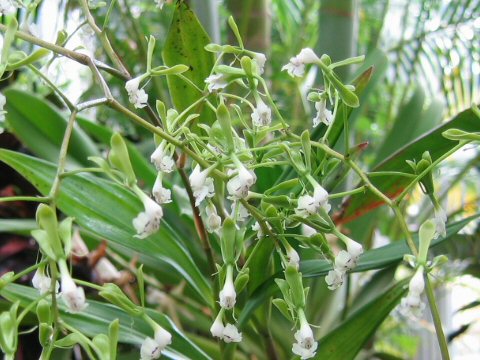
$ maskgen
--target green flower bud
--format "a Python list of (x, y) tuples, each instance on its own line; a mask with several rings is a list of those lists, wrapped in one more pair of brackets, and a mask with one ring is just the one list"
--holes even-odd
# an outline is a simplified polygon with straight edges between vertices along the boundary
[(57, 32), (57, 36), (55, 42), (55, 44), (59, 46), (63, 46), (68, 38), (68, 34), (66, 30), (63, 29)]
[(109, 328), (108, 334), (110, 351), (110, 357), (112, 360), (117, 358), (116, 354), (117, 350), (119, 333), (119, 321), (120, 320), (116, 319), (110, 323)]
[(137, 180), (131, 163), (127, 147), (125, 142), (120, 134), (114, 133), (111, 138), (110, 145), (111, 145), (111, 149), (108, 157), (110, 164), (122, 172), (125, 176), (125, 180), (127, 185), (131, 186), (135, 184)]
[(240, 32), (236, 23), (232, 15), (228, 19), (228, 23), (238, 42), (240, 47), (243, 49), (243, 41), (241, 37)]
[(39, 343), (44, 347), (48, 346), (50, 344), (51, 338), (53, 334), (53, 328), (50, 324), (44, 323), (40, 323), (39, 326)]
[(247, 284), (249, 280), (249, 268), (245, 268), (247, 269), (242, 270), (237, 276), (234, 283), (234, 286), (237, 292), (238, 293), (239, 293), (244, 289)]
[(104, 334), (99, 334), (94, 337), (93, 337), (92, 341), (97, 350), (96, 352), (100, 357), (101, 360), (108, 360), (113, 358), (111, 358), (110, 349), (110, 344), (108, 336)]
[(52, 320), (51, 305), (49, 302), (44, 299), (41, 299), (37, 304), (36, 308), (36, 312), (39, 324), (40, 323), (42, 323), (51, 324)]
[(223, 221), (222, 232), (221, 244), (222, 257), (225, 264), (233, 264), (235, 260), (235, 249), (236, 231), (236, 226), (235, 222), (232, 218), (228, 217)]
[(36, 239), (43, 252), (50, 258), (56, 260), (66, 256), (59, 236), (58, 221), (55, 211), (49, 206), (45, 204), (41, 204), (37, 207), (36, 218), (38, 224), (41, 229), (31, 231), (32, 236)]
[(302, 279), (302, 274), (297, 270), (295, 266), (288, 265), (285, 270), (285, 278), (290, 288), (292, 297), (292, 301), (294, 305), (297, 309), (304, 308), (305, 306), (305, 296)]
[(276, 196), (267, 196), (263, 197), (262, 201), (266, 203), (283, 207), (289, 207), (292, 205), (292, 201), (288, 196), (284, 195), (278, 195)]
[(219, 124), (223, 132), (224, 139), (226, 140), (226, 144), (230, 152), (234, 150), (234, 143), (232, 133), (232, 128), (230, 115), (228, 110), (225, 104), (221, 103), (218, 107), (216, 111), (216, 116)]
[(480, 139), (480, 133), (478, 132), (468, 132), (458, 129), (448, 129), (442, 133), (442, 136), (450, 140), (459, 141), (479, 141)]
[(283, 299), (281, 299), (277, 298), (272, 300), (273, 305), (279, 310), (282, 315), (290, 321), (294, 320), (293, 319), (290, 312), (291, 311), (289, 307), (287, 302)]
[(253, 75), (253, 71), (252, 60), (247, 56), (243, 56), (240, 61), (242, 69), (245, 71), (246, 74), (250, 79)]
[(433, 220), (426, 220), (421, 226), (419, 230), (419, 251), (417, 259), (419, 264), (425, 264), (426, 262), (428, 251), (431, 241), (435, 237), (436, 226)]
[(6, 355), (12, 355), (16, 352), (18, 339), (17, 316), (17, 310), (20, 302), (15, 302), (11, 307), (9, 311), (5, 311), (0, 314), (0, 348), (4, 353)]
[(112, 283), (108, 283), (103, 285), (102, 289), (99, 293), (99, 295), (107, 300), (111, 303), (119, 307), (125, 311), (129, 314), (133, 316), (138, 316), (143, 313), (143, 309), (138, 306), (131, 301), (117, 285)]

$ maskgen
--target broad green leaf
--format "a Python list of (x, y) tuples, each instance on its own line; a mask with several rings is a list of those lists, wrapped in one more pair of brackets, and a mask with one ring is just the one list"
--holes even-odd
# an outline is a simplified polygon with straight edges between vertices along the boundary
[[(360, 258), (357, 266), (353, 272), (361, 272), (369, 270), (386, 268), (402, 261), (404, 254), (410, 253), (408, 246), (403, 241), (399, 241), (376, 249), (366, 251)], [(276, 273), (257, 288), (251, 295), (243, 309), (238, 320), (240, 326), (244, 326), (256, 308), (264, 303), (272, 296), (280, 292), (273, 279), (284, 276), (280, 273)], [(319, 259), (314, 260), (301, 261), (301, 271), (304, 277), (318, 277), (327, 275), (332, 266), (327, 260)], [(480, 213), (457, 222), (447, 225), (447, 237), (440, 237), (432, 241), (431, 248), (450, 239), (467, 224), (480, 216)], [(414, 235), (415, 241), (418, 245), (418, 241)]]
[[(480, 123), (472, 110), (468, 109), (460, 113), (451, 120), (416, 139), (400, 149), (372, 169), (371, 171), (392, 171), (408, 173), (412, 173), (412, 170), (405, 160), (420, 159), (423, 152), (429, 150), (432, 160), (434, 161), (454, 147), (459, 142), (448, 140), (441, 135), (446, 130), (452, 128), (457, 128), (466, 131), (480, 131)], [(336, 220), (336, 222), (347, 222), (356, 218), (384, 204), (378, 197), (369, 191), (365, 193), (351, 196), (345, 203), (343, 212)], [(404, 176), (388, 175), (386, 176), (371, 177), (371, 181), (378, 189), (391, 198), (395, 198), (409, 183), (410, 179)]]
[(421, 88), (417, 88), (410, 98), (401, 108), (398, 114), (394, 120), (394, 124), (385, 138), (383, 144), (376, 153), (376, 158), (374, 163), (378, 163), (383, 160), (388, 156), (417, 137), (430, 130), (439, 124), (442, 118), (442, 114), (443, 106), (436, 102), (432, 103), (428, 108), (425, 108), (425, 93)]
[[(130, 316), (116, 306), (91, 300), (88, 300), (88, 307), (80, 313), (74, 314), (68, 313), (64, 304), (60, 300), (59, 305), (61, 317), (65, 322), (79, 330), (87, 336), (94, 336), (98, 334), (108, 334), (110, 323), (115, 319), (119, 319), (119, 341), (123, 343), (127, 343), (140, 346), (143, 340), (148, 336), (153, 337), (153, 333), (150, 327), (143, 319)], [(172, 342), (162, 354), (169, 358), (178, 359), (180, 354), (192, 359), (211, 359), (184, 335), (167, 316), (161, 314), (153, 310), (147, 309), (147, 313), (160, 325), (172, 333)], [(10, 301), (19, 301), (23, 308), (39, 297), (38, 291), (30, 287), (15, 284), (11, 284), (0, 291), (1, 295)]]
[[(164, 219), (180, 236), (183, 242), (189, 249), (191, 253), (198, 262), (202, 262), (201, 252), (198, 244), (192, 243), (191, 239), (196, 239), (196, 234), (192, 217), (179, 219), (177, 214), (181, 214), (182, 202), (175, 196), (176, 192), (173, 192), (174, 201), (164, 208)], [(157, 173), (154, 167), (143, 155), (134, 144), (125, 139), (134, 171), (137, 177), (139, 184), (143, 185), (148, 189), (152, 189)], [(97, 124), (85, 118), (79, 117), (77, 121), (80, 127), (90, 136), (104, 145), (109, 147), (110, 139), (114, 131), (108, 127)], [(163, 181), (163, 185), (167, 188), (171, 189), (172, 185), (167, 177)], [(191, 210), (190, 204), (187, 198), (186, 206)]]
[[(138, 253), (141, 257), (141, 261), (154, 268), (161, 263), (170, 265), (189, 283), (203, 301), (208, 304), (212, 303), (212, 296), (210, 286), (199, 270), (175, 233), (167, 223), (163, 222), (159, 232), (143, 240), (134, 238), (135, 232), (131, 221), (143, 210), (143, 205), (134, 194), (110, 181), (87, 174), (68, 176), (61, 181), (58, 206), (62, 212), (75, 218), (76, 222), (86, 230), (99, 237), (107, 240), (112, 247), (125, 256), (131, 258), (133, 254)], [(56, 172), (55, 165), (36, 158), (6, 150), (0, 150), (0, 159), (20, 173), (42, 193), (48, 194)]]
[[(67, 123), (66, 117), (46, 101), (36, 96), (29, 93), (13, 89), (9, 89), (4, 92), (7, 99), (6, 106), (7, 113), (6, 118), (9, 129), (18, 137), (20, 141), (32, 151), (36, 155), (49, 161), (57, 162), (60, 148), (63, 138)], [(99, 156), (100, 154), (92, 140), (77, 126), (75, 126), (70, 140), (68, 153), (69, 159), (77, 165), (91, 166), (91, 162), (87, 159), (90, 156)]]
[[(210, 74), (214, 64), (214, 57), (212, 53), (206, 51), (204, 47), (211, 42), (208, 36), (195, 15), (184, 1), (178, 1), (175, 10), (171, 26), (169, 30), (162, 54), (166, 66), (171, 66), (182, 64), (187, 65), (190, 70), (182, 74), (194, 83), (198, 88), (203, 90), (205, 86), (205, 80)], [(180, 113), (204, 95), (179, 77), (175, 76), (167, 76), (168, 85), (174, 106)], [(202, 103), (198, 106), (191, 110), (196, 113), (200, 113), (202, 121), (211, 124), (214, 120), (214, 113)]]
[(320, 345), (315, 357), (315, 359), (343, 360), (354, 359), (363, 346), (371, 337), (384, 320), (397, 304), (401, 298), (407, 291), (406, 281), (401, 281), (369, 303), (361, 308), (350, 316), (334, 330), (318, 341)]

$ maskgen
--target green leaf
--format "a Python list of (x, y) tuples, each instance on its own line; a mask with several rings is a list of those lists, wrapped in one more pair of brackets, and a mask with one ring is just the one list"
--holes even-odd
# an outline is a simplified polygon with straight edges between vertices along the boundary
[[(88, 307), (80, 313), (74, 314), (68, 313), (66, 307), (63, 302), (59, 302), (59, 308), (62, 320), (66, 322), (80, 331), (87, 336), (93, 337), (98, 334), (108, 334), (111, 322), (115, 319), (119, 319), (119, 342), (131, 344), (140, 346), (144, 339), (148, 336), (152, 337), (153, 335), (151, 328), (143, 319), (135, 317), (131, 317), (120, 309), (112, 305), (90, 300), (88, 300)], [(161, 314), (156, 311), (147, 309), (146, 312), (155, 321), (167, 330), (172, 333), (172, 342), (162, 354), (169, 358), (178, 359), (178, 353), (192, 359), (211, 359), (186, 337), (167, 316)], [(15, 284), (11, 284), (0, 291), (1, 295), (10, 301), (15, 301), (19, 300), (22, 307), (26, 306), (39, 297), (38, 291), (30, 287)]]
[[(473, 132), (480, 131), (480, 123), (472, 110), (468, 109), (460, 113), (451, 120), (414, 140), (397, 151), (372, 169), (371, 172), (380, 171), (393, 171), (407, 173), (412, 173), (412, 169), (405, 160), (415, 159), (419, 160), (424, 152), (428, 150), (434, 162), (437, 159), (457, 145), (459, 143), (447, 139), (442, 136), (443, 132), (451, 128), (456, 128), (466, 131)], [(344, 203), (344, 210), (340, 216), (336, 221), (345, 223), (358, 217), (384, 204), (373, 192), (368, 191), (359, 195), (353, 195)], [(371, 181), (378, 189), (391, 198), (394, 198), (410, 183), (411, 179), (403, 176), (391, 175), (371, 177)]]
[[(204, 89), (205, 85), (205, 79), (209, 76), (214, 65), (214, 57), (212, 53), (208, 52), (204, 49), (211, 41), (195, 15), (184, 1), (178, 1), (175, 10), (172, 21), (162, 53), (165, 65), (171, 67), (179, 64), (183, 64), (188, 66), (190, 70), (182, 74), (200, 89)], [(167, 76), (168, 84), (173, 103), (178, 112), (180, 113), (204, 95), (182, 79), (176, 76)], [(202, 121), (211, 124), (214, 120), (214, 113), (202, 103), (191, 111), (201, 114)]]
[[(8, 112), (6, 116), (6, 120), (10, 129), (18, 138), (27, 147), (36, 155), (49, 161), (58, 162), (59, 151), (63, 138), (67, 123), (67, 121), (61, 113), (46, 101), (34, 95), (21, 91), (13, 89), (9, 89), (4, 92), (7, 99), (6, 108)], [(94, 143), (79, 127), (75, 126), (70, 141), (68, 152), (68, 160), (76, 165), (91, 166), (90, 160), (86, 159), (90, 156), (99, 156), (100, 154)]]
[(405, 285), (407, 281), (401, 281), (347, 318), (342, 324), (323, 338), (319, 340), (320, 345), (315, 357), (315, 359), (343, 360), (354, 359), (363, 346), (371, 337), (384, 320), (397, 304), (407, 290)]
[[(158, 233), (142, 240), (132, 237), (136, 234), (131, 221), (140, 212), (144, 210), (141, 202), (134, 194), (110, 181), (87, 174), (68, 176), (62, 180), (58, 202), (58, 207), (66, 214), (75, 218), (77, 224), (98, 237), (106, 239), (112, 247), (125, 256), (131, 258), (132, 254), (137, 253), (141, 255), (141, 261), (153, 268), (158, 267), (159, 261), (168, 264), (176, 270), (193, 288), (205, 303), (211, 304), (212, 297), (210, 285), (199, 270), (175, 233), (167, 223), (163, 222)], [(22, 175), (43, 194), (48, 194), (56, 172), (56, 166), (52, 164), (36, 158), (6, 150), (0, 149), (0, 159), (12, 167)]]

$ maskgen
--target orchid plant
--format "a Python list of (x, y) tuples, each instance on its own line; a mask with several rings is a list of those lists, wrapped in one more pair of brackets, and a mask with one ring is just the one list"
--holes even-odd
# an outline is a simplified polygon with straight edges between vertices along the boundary
[[(0, 292), (10, 306), (0, 314), (0, 346), (7, 359), (14, 359), (23, 320), (28, 313), (36, 313), (41, 359), (53, 358), (59, 349), (80, 349), (90, 359), (116, 359), (124, 349), (135, 349), (122, 355), (146, 360), (159, 358), (224, 359), (255, 357), (261, 359), (301, 358), (354, 358), (392, 309), (405, 318), (418, 317), (427, 306), (431, 311), (443, 358), (449, 357), (433, 290), (431, 273), (447, 261), (445, 256), (429, 257), (430, 244), (446, 240), (470, 220), (449, 227), (433, 178), (436, 166), (454, 152), (480, 139), (479, 134), (459, 122), (431, 136), (447, 146), (425, 149), (403, 159), (401, 168), (365, 171), (360, 163), (358, 146), (350, 143), (349, 114), (361, 105), (362, 91), (369, 79), (370, 68), (350, 83), (337, 76), (338, 67), (362, 65), (364, 56), (335, 61), (306, 47), (297, 54), (286, 54), (283, 73), (292, 86), (309, 74), (315, 74), (319, 88), (310, 87), (304, 97), (315, 115), (304, 120), (302, 129), (292, 125), (268, 79), (269, 60), (264, 54), (247, 49), (233, 16), (227, 20), (236, 44), (212, 44), (194, 14), (182, 0), (173, 6), (156, 0), (157, 12), (171, 7), (174, 15), (163, 51), (163, 62), (157, 56), (157, 38), (149, 34), (140, 34), (137, 46), (146, 50), (144, 61), (129, 70), (109, 37), (109, 19), (118, 1), (109, 2), (102, 27), (90, 1), (80, 0), (84, 26), (95, 32), (107, 63), (68, 47), (68, 33), (52, 44), (24, 30), (12, 13), (19, 7), (28, 15), (40, 3), (0, 0), (0, 11), (7, 25), (0, 25), (4, 38), (0, 69), (3, 76), (27, 68), (53, 91), (69, 114), (67, 121), (61, 114), (62, 134), (57, 144), (56, 161), (31, 148), (36, 157), (1, 149), (0, 159), (25, 177), (41, 195), (3, 197), (0, 201), (27, 201), (36, 204), (36, 221), (29, 234), (39, 247), (38, 260), (22, 272), (2, 274)], [(352, 273), (385, 268), (400, 263), (404, 256), (412, 271), (351, 316), (344, 318), (337, 329), (322, 329), (321, 339), (310, 294), (317, 287), (347, 294), (355, 279)], [(406, 244), (392, 258), (385, 255), (390, 248), (371, 250), (348, 227), (348, 216), (359, 216), (377, 206), (389, 208)], [(43, 70), (60, 56), (87, 66), (101, 95), (74, 104)], [(419, 187), (435, 209), (434, 216), (420, 223), (408, 223), (404, 206), (411, 191)], [(136, 144), (128, 135), (87, 118), (107, 108), (139, 129), (147, 145)], [(16, 99), (25, 95), (13, 86), (0, 97), (0, 113), (10, 131), (16, 133), (21, 117)], [(87, 258), (96, 278), (79, 278), (72, 270), (78, 258)], [(343, 348), (353, 330), (372, 320), (368, 331), (358, 336), (355, 347)], [(351, 176), (350, 186), (339, 188), (331, 180)], [(14, 283), (28, 275), (33, 289)], [(26, 42), (36, 49), (28, 54), (19, 50)], [(393, 184), (378, 182), (381, 177), (393, 179)], [(474, 108), (467, 114), (473, 119), (479, 111)], [(55, 125), (40, 117), (47, 128)], [(371, 308), (380, 310), (372, 319)], [(336, 143), (343, 131), (343, 144)], [(421, 294), (427, 293), (428, 307)], [(93, 256), (100, 247), (103, 254)]]

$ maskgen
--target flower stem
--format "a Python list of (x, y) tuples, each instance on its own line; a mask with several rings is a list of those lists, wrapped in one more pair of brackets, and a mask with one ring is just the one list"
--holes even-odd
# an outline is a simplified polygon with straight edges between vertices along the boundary
[(429, 303), (429, 305), (435, 328), (437, 338), (442, 356), (442, 360), (449, 360), (450, 358), (448, 349), (448, 345), (443, 330), (440, 316), (436, 302), (434, 293), (432, 285), (430, 281), (427, 273), (425, 273), (424, 276), (425, 279), (426, 293)]

